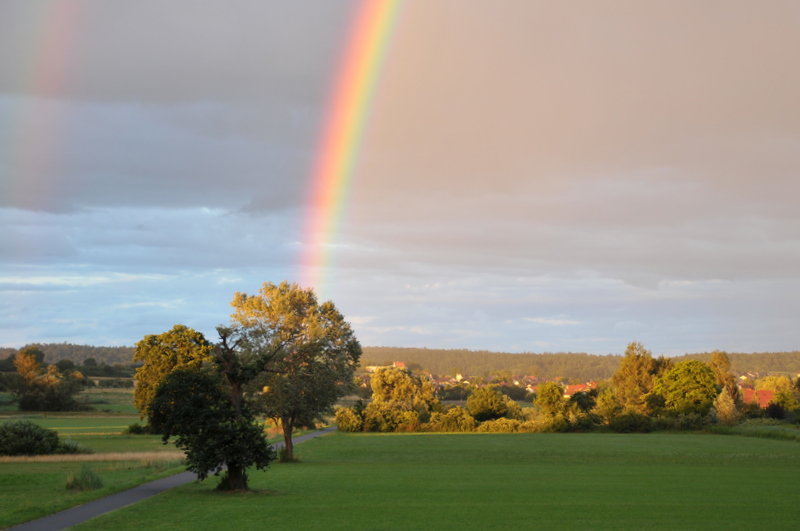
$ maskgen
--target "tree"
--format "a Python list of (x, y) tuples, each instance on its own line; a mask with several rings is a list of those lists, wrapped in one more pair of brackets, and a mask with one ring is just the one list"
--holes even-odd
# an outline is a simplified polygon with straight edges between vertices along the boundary
[(168, 373), (159, 384), (152, 399), (147, 408), (149, 423), (163, 434), (162, 439), (166, 443), (171, 436), (177, 436), (176, 446), (186, 451), (187, 468), (195, 472), (202, 481), (212, 472), (218, 474), (225, 466), (227, 470), (218, 488), (225, 490), (247, 490), (246, 468), (254, 465), (259, 469), (264, 469), (274, 457), (273, 449), (266, 441), (262, 427), (255, 422), (251, 411), (241, 402), (238, 408), (229, 387), (216, 371), (183, 368)]
[(731, 363), (728, 355), (724, 352), (716, 350), (711, 355), (708, 365), (713, 371), (718, 389), (727, 393), (735, 403), (738, 399), (738, 388), (734, 378), (730, 371)]
[(474, 390), (467, 400), (467, 409), (472, 417), (479, 422), (505, 417), (508, 412), (508, 407), (506, 397), (496, 389), (489, 387)]
[(339, 411), (336, 419), (342, 419), (349, 426), (355, 425), (360, 418), (360, 427), (366, 431), (376, 431), (387, 432), (405, 430), (415, 430), (430, 420), (432, 412), (440, 412), (441, 407), (432, 384), (429, 380), (420, 378), (406, 370), (393, 367), (385, 367), (377, 370), (372, 376), (371, 383), (373, 391), (372, 402), (366, 408), (358, 407), (346, 408), (359, 418), (354, 420), (353, 415)]
[[(134, 405), (139, 411), (142, 419), (148, 416), (148, 406), (155, 396), (156, 388), (168, 374), (176, 370), (187, 369), (199, 369), (203, 364), (211, 362), (211, 351), (213, 347), (205, 338), (203, 334), (181, 324), (175, 324), (171, 330), (157, 335), (148, 335), (136, 343), (133, 362), (144, 362), (141, 367), (137, 369), (135, 377), (137, 385), (134, 391)], [(91, 358), (85, 361), (86, 365)]]
[(596, 412), (606, 423), (610, 423), (611, 421), (622, 409), (615, 397), (613, 392), (610, 388), (606, 388), (599, 393), (595, 407)]
[(695, 360), (688, 360), (678, 363), (657, 380), (653, 388), (653, 394), (663, 397), (667, 411), (676, 414), (688, 414), (693, 413), (703, 415), (708, 413), (717, 395), (716, 380), (713, 372), (705, 363)]
[(755, 387), (758, 390), (769, 390), (774, 392), (772, 393), (777, 393), (781, 391), (787, 391), (792, 389), (792, 382), (787, 376), (781, 375), (770, 375), (756, 380)]
[(238, 348), (242, 349), (245, 357), (253, 360), (257, 375), (248, 384), (247, 390), (253, 394), (252, 404), (256, 411), (279, 422), (283, 430), (286, 460), (294, 460), (292, 434), (298, 426), (311, 426), (324, 413), (328, 413), (339, 398), (352, 391), (354, 373), (361, 355), (361, 347), (352, 329), (331, 301), (319, 304), (312, 289), (284, 282), (280, 284), (264, 283), (258, 295), (249, 296), (244, 293), (236, 293), (231, 304), (235, 310), (231, 317), (234, 327), (229, 331), (238, 337)]
[(628, 346), (618, 369), (611, 378), (615, 397), (624, 408), (642, 413), (647, 410), (646, 395), (651, 392), (655, 378), (670, 367), (671, 362), (662, 356), (654, 360), (650, 351), (644, 348), (640, 342), (632, 342)]
[(44, 358), (30, 348), (21, 350), (13, 361), (18, 374), (18, 378), (10, 381), (11, 392), (18, 402), (20, 411), (72, 411), (90, 409), (87, 405), (77, 401), (75, 397), (82, 389), (83, 375), (79, 372), (75, 371), (65, 376), (59, 372), (55, 365), (49, 365), (44, 369), (38, 360)]
[(546, 382), (538, 388), (534, 402), (544, 414), (554, 418), (557, 414), (562, 413), (565, 405), (565, 401), (563, 395), (563, 388), (554, 382)]
[(733, 399), (727, 391), (723, 389), (715, 399), (713, 405), (718, 421), (726, 425), (732, 425), (737, 423), (740, 417), (740, 414)]

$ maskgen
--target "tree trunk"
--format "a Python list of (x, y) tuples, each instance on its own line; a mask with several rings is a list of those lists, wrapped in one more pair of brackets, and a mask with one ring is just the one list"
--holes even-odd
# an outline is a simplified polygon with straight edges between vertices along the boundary
[(293, 425), (293, 418), (288, 416), (281, 418), (281, 422), (284, 436), (285, 461), (294, 461), (293, 450), (293, 443), (292, 439)]
[(244, 474), (244, 470), (241, 466), (228, 464), (227, 473), (230, 490), (247, 490), (247, 483)]

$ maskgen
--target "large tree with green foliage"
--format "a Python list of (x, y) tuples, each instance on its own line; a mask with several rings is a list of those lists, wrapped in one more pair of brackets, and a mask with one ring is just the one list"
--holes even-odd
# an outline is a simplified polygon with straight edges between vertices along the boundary
[(474, 390), (467, 399), (467, 409), (472, 417), (479, 422), (505, 417), (509, 410), (507, 397), (502, 394), (499, 390), (491, 387), (485, 387)]
[(565, 405), (564, 392), (563, 388), (554, 382), (545, 382), (538, 387), (534, 402), (541, 412), (548, 416), (553, 417), (563, 412)]
[(175, 324), (172, 329), (164, 333), (148, 335), (136, 343), (133, 361), (144, 363), (137, 371), (135, 376), (137, 385), (134, 391), (134, 405), (139, 411), (142, 418), (147, 417), (149, 404), (155, 396), (156, 390), (161, 382), (173, 371), (186, 369), (195, 370), (211, 361), (211, 353), (213, 346), (206, 339), (203, 334), (181, 324)]
[(194, 471), (202, 481), (211, 473), (219, 473), (223, 468), (227, 469), (219, 488), (227, 490), (247, 490), (246, 469), (251, 466), (261, 469), (265, 468), (274, 457), (272, 447), (267, 443), (262, 427), (255, 421), (252, 411), (241, 401), (237, 401), (233, 389), (225, 379), (221, 379), (218, 371), (210, 367), (204, 370), (190, 369), (178, 369), (167, 374), (159, 384), (147, 409), (149, 423), (162, 434), (165, 444), (172, 435), (176, 437), (175, 445), (186, 451), (188, 469)]
[(435, 390), (430, 380), (421, 378), (404, 369), (393, 367), (385, 367), (377, 370), (371, 377), (371, 384), (373, 391), (372, 402), (364, 408), (362, 404), (341, 410), (337, 414), (337, 421), (346, 421), (348, 427), (358, 426), (365, 431), (376, 431), (387, 432), (403, 430), (413, 431), (430, 419), (432, 412), (441, 412), (441, 405), (437, 398)]
[(716, 379), (712, 369), (702, 362), (695, 360), (687, 360), (678, 363), (663, 374), (655, 383), (653, 390), (653, 394), (663, 397), (667, 411), (674, 414), (697, 414), (704, 415), (708, 413), (717, 395)]
[(310, 426), (324, 414), (329, 412), (338, 399), (352, 391), (354, 373), (361, 355), (361, 347), (352, 329), (331, 301), (319, 303), (312, 289), (285, 282), (279, 284), (265, 283), (256, 296), (237, 292), (231, 304), (235, 310), (231, 317), (234, 327), (230, 329), (244, 358), (252, 360), (256, 374), (246, 387), (255, 411), (279, 422), (284, 434), (285, 459), (294, 460), (292, 434), (295, 427)]

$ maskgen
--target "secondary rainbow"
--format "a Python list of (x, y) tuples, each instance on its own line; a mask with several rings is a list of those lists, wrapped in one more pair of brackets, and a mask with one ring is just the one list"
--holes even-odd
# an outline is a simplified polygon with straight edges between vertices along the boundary
[(331, 248), (338, 233), (355, 171), (359, 149), (381, 64), (400, 5), (401, 0), (361, 0), (356, 9), (348, 39), (331, 95), (317, 150), (317, 156), (312, 170), (310, 194), (308, 200), (301, 266), (304, 285), (314, 287), (321, 296), (326, 290), (332, 255)]

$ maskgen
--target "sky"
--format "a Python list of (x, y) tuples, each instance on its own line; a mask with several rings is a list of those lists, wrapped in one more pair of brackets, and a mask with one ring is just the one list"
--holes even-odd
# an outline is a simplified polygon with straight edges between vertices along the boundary
[(302, 261), (313, 241), (307, 232), (314, 165), (359, 3), (352, 1), (61, 0), (0, 0), (0, 346), (18, 347), (31, 342), (126, 346), (182, 323), (216, 339), (215, 326), (228, 323), (234, 292), (256, 293), (264, 282), (307, 282), (342, 311), (364, 346), (484, 349), (511, 352), (577, 352), (621, 354), (630, 341), (640, 341), (656, 355), (706, 351), (753, 352), (800, 350), (800, 76), (800, 1), (503, 0), (409, 0), (399, 3), (380, 59), (337, 228), (324, 242), (323, 275), (311, 277)]

